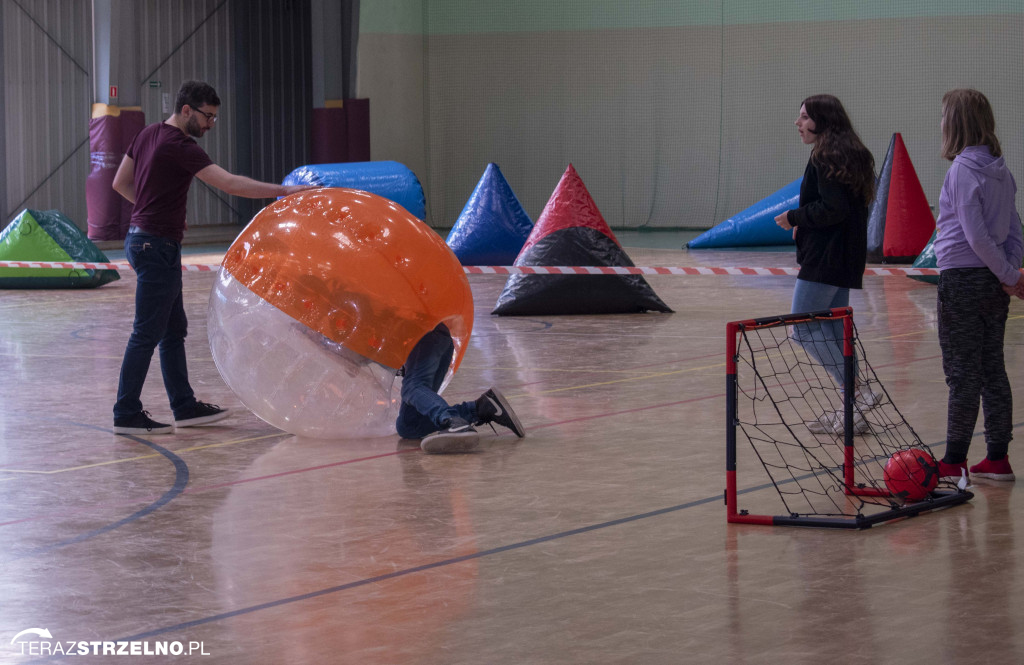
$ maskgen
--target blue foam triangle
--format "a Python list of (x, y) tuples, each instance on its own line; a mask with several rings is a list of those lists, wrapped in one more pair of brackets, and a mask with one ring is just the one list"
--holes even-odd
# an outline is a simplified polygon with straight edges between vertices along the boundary
[(690, 249), (703, 249), (729, 247), (781, 245), (790, 245), (794, 244), (791, 230), (784, 230), (776, 224), (774, 218), (784, 211), (797, 208), (799, 200), (799, 192), (802, 181), (802, 177), (703, 233), (685, 246)]
[(532, 231), (533, 223), (526, 213), (496, 164), (490, 162), (445, 241), (463, 265), (512, 265)]

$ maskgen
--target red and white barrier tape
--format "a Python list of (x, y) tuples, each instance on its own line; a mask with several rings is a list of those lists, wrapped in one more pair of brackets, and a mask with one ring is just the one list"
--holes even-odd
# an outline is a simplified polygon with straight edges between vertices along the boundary
[[(671, 267), (665, 266), (643, 267), (589, 266), (463, 266), (466, 274), (491, 274), (502, 275), (525, 274), (590, 275), (624, 275), (628, 274), (651, 275), (684, 275), (795, 276), (800, 270), (796, 267)], [(130, 266), (126, 263), (49, 262), (33, 261), (0, 261), (0, 268), (88, 269), (130, 271)], [(939, 274), (938, 268), (879, 268), (867, 267), (864, 276), (935, 276)], [(220, 264), (183, 264), (181, 270), (191, 272), (211, 272), (220, 270)]]
[[(48, 269), (76, 269), (132, 271), (131, 267), (126, 263), (63, 262), (21, 261), (0, 261), (0, 268), (25, 268)], [(190, 265), (182, 264), (182, 271), (210, 272), (220, 270), (220, 264), (202, 264)]]
[[(464, 271), (468, 274), (496, 274), (509, 275), (513, 274), (610, 275), (638, 274), (645, 275), (729, 275), (752, 276), (796, 276), (799, 272), (799, 267), (665, 267), (661, 266), (653, 267), (561, 266), (464, 266)], [(865, 268), (864, 276), (914, 276), (939, 275), (938, 269), (922, 268)]]

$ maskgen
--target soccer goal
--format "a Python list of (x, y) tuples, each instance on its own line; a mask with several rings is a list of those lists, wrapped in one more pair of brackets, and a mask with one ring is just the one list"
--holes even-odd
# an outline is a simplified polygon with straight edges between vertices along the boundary
[[(851, 307), (735, 322), (727, 324), (727, 437), (725, 502), (728, 522), (739, 523), (864, 529), (888, 521), (963, 503), (974, 496), (963, 487), (937, 481), (937, 467), (925, 465), (912, 471), (919, 473), (919, 492), (907, 492), (894, 480), (893, 463), (915, 457), (934, 465), (931, 453), (898, 410), (869, 363), (857, 334)], [(759, 461), (769, 480), (738, 491), (739, 461), (742, 457), (746, 480), (764, 477), (751, 471)], [(758, 513), (739, 508), (739, 496), (757, 492)], [(766, 507), (762, 496), (773, 487), (782, 501), (778, 508)], [(750, 451), (736, 449), (741, 438), (750, 444)]]

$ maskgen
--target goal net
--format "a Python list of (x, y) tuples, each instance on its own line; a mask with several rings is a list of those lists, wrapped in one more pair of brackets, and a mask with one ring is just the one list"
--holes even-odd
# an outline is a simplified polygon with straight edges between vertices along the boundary
[[(890, 466), (890, 485), (886, 483), (885, 468), (894, 454), (914, 448), (931, 454), (895, 405), (869, 363), (855, 329), (851, 307), (728, 323), (727, 329), (727, 475), (726, 502), (729, 522), (776, 525), (865, 528), (887, 521), (962, 503), (974, 496), (961, 484), (937, 483), (937, 468), (923, 474), (920, 495), (891, 490), (894, 466)], [(738, 490), (738, 455), (743, 454), (745, 478), (754, 477), (755, 457), (768, 475), (768, 482)], [(763, 494), (774, 487), (781, 501), (776, 514), (765, 513)], [(757, 492), (758, 514), (738, 506), (739, 495)], [(753, 455), (737, 450), (739, 440), (748, 442)]]

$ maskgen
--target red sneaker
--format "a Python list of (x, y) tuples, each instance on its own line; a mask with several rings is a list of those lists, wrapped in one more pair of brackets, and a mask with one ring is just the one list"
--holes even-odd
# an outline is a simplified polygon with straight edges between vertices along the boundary
[(985, 458), (980, 463), (970, 467), (970, 472), (978, 477), (1004, 481), (1012, 481), (1016, 478), (1006, 456), (1002, 460), (995, 461)]
[(966, 477), (969, 483), (968, 467), (965, 462), (958, 464), (949, 464), (940, 460), (938, 461), (940, 482), (943, 481), (955, 483), (959, 482), (962, 477)]

